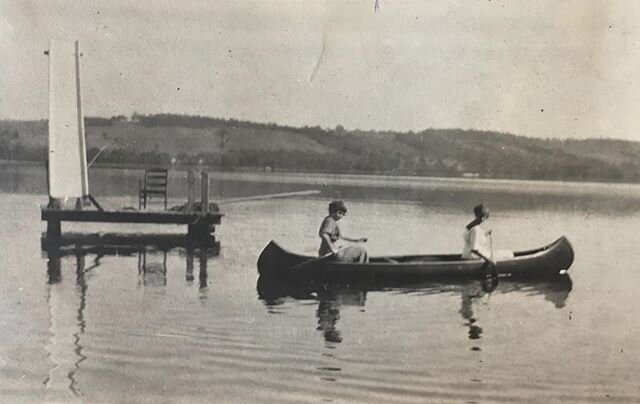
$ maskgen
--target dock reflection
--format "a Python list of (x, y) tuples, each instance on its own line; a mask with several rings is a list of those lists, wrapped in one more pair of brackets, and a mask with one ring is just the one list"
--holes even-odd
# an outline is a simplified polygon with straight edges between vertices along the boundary
[[(50, 340), (46, 347), (47, 354), (53, 364), (44, 383), (48, 391), (48, 398), (52, 401), (67, 401), (69, 394), (82, 398), (82, 393), (78, 385), (76, 375), (86, 358), (82, 341), (87, 325), (85, 314), (89, 285), (93, 270), (100, 267), (102, 258), (106, 256), (137, 256), (138, 285), (144, 287), (167, 287), (167, 256), (171, 251), (185, 256), (186, 263), (185, 278), (188, 283), (194, 282), (194, 270), (196, 258), (199, 262), (199, 287), (201, 291), (201, 298), (206, 298), (208, 273), (207, 268), (208, 259), (219, 254), (219, 244), (205, 246), (192, 243), (183, 235), (151, 234), (91, 234), (69, 233), (58, 239), (51, 241), (44, 234), (41, 241), (43, 253), (47, 259), (47, 300), (50, 316)], [(63, 281), (63, 267), (66, 274), (71, 264), (74, 268), (74, 282)]]
[(258, 297), (270, 311), (292, 300), (316, 301), (318, 305), (316, 313), (318, 327), (327, 342), (338, 343), (342, 342), (342, 336), (338, 328), (341, 306), (365, 306), (367, 292), (384, 292), (423, 295), (430, 295), (444, 293), (460, 294), (461, 302), (459, 312), (465, 322), (469, 339), (474, 340), (482, 338), (483, 331), (474, 312), (474, 303), (494, 293), (522, 293), (528, 296), (542, 296), (557, 308), (564, 307), (572, 289), (572, 279), (567, 275), (544, 279), (508, 278), (477, 280), (455, 280), (451, 282), (435, 282), (408, 284), (396, 283), (353, 283), (345, 284), (321, 282), (297, 282), (268, 279), (260, 277), (257, 283), (257, 291)]
[(220, 247), (219, 241), (207, 246), (190, 240), (187, 236), (176, 234), (134, 234), (112, 233), (66, 233), (60, 238), (49, 240), (44, 232), (41, 241), (41, 248), (47, 259), (47, 269), (49, 284), (54, 284), (62, 281), (60, 259), (69, 256), (75, 256), (79, 260), (89, 255), (95, 255), (94, 264), (88, 270), (100, 265), (100, 259), (105, 256), (138, 256), (138, 271), (141, 286), (166, 286), (167, 262), (167, 254), (173, 251), (185, 256), (186, 264), (185, 279), (189, 282), (194, 281), (194, 258), (197, 257), (199, 262), (199, 282), (201, 288), (206, 288), (207, 282), (207, 264), (208, 258), (219, 255)]

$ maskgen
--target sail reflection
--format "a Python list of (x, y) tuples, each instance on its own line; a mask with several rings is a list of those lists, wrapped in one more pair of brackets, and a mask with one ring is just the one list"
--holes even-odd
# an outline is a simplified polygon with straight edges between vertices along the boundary
[(50, 370), (45, 385), (50, 393), (63, 394), (67, 390), (76, 396), (83, 396), (77, 385), (76, 373), (80, 368), (81, 363), (87, 359), (81, 343), (81, 338), (86, 328), (85, 312), (87, 301), (88, 284), (86, 280), (86, 274), (93, 266), (87, 268), (84, 255), (75, 255), (75, 281), (73, 285), (63, 283), (61, 275), (61, 254), (52, 253), (49, 257), (48, 266), (49, 279), (47, 294), (47, 300), (51, 317), (49, 330), (51, 334), (49, 342), (45, 348), (51, 361), (55, 364)]
[[(186, 257), (186, 279), (189, 284), (194, 281), (194, 256), (198, 256), (200, 299), (206, 298), (207, 286), (207, 263), (209, 258), (219, 254), (219, 244), (208, 246), (193, 244), (183, 235), (151, 234), (89, 234), (69, 233), (56, 240), (48, 240), (45, 233), (42, 239), (42, 247), (47, 259), (47, 300), (50, 316), (50, 338), (46, 348), (52, 366), (45, 381), (51, 401), (68, 401), (70, 394), (79, 398), (83, 395), (77, 380), (77, 372), (81, 370), (81, 365), (87, 358), (82, 341), (87, 325), (85, 314), (90, 279), (94, 269), (99, 268), (103, 256), (137, 256), (138, 285), (144, 287), (167, 287), (167, 254), (174, 250)], [(74, 268), (75, 278), (72, 283), (63, 279), (63, 273), (67, 273), (70, 267)]]
[(542, 296), (557, 308), (563, 308), (572, 289), (572, 279), (566, 275), (547, 279), (507, 278), (490, 278), (482, 280), (458, 280), (451, 282), (435, 282), (411, 284), (391, 283), (378, 284), (374, 283), (353, 283), (345, 284), (309, 281), (305, 282), (276, 280), (259, 277), (257, 284), (258, 297), (272, 313), (276, 307), (293, 300), (317, 302), (318, 306), (316, 311), (317, 323), (317, 330), (321, 332), (326, 342), (335, 343), (342, 343), (342, 336), (339, 330), (340, 310), (342, 306), (365, 306), (367, 292), (385, 292), (422, 295), (430, 295), (444, 293), (455, 293), (460, 295), (461, 301), (459, 312), (463, 319), (469, 339), (474, 340), (482, 338), (483, 330), (474, 311), (474, 303), (494, 293), (523, 293), (529, 296)]

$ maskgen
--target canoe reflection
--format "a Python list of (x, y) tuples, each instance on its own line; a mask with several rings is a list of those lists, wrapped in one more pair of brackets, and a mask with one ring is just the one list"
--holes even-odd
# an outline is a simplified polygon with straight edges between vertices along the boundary
[(408, 294), (425, 295), (444, 293), (459, 293), (461, 297), (460, 313), (468, 329), (468, 337), (473, 340), (481, 338), (483, 331), (474, 314), (473, 303), (493, 293), (523, 293), (528, 296), (541, 295), (558, 309), (564, 307), (572, 289), (572, 279), (567, 275), (546, 279), (515, 279), (511, 278), (487, 279), (480, 281), (470, 280), (466, 281), (460, 280), (452, 282), (435, 282), (415, 284), (401, 284), (351, 283), (347, 284), (318, 282), (305, 282), (283, 281), (259, 277), (257, 284), (258, 297), (270, 310), (291, 300), (315, 301), (319, 304), (316, 313), (318, 325), (317, 329), (323, 333), (326, 342), (339, 343), (343, 340), (337, 325), (340, 318), (340, 307), (345, 306), (365, 306), (367, 292), (387, 292)]

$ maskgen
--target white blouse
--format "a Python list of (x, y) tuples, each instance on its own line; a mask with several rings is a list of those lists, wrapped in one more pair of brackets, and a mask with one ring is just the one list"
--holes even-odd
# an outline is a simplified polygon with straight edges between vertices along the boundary
[(463, 233), (464, 245), (462, 255), (462, 259), (478, 259), (480, 258), (477, 254), (472, 253), (472, 249), (478, 251), (486, 257), (491, 258), (491, 250), (490, 241), (487, 236), (487, 233), (482, 229), (480, 225), (476, 225), (469, 230), (465, 230), (464, 235)]

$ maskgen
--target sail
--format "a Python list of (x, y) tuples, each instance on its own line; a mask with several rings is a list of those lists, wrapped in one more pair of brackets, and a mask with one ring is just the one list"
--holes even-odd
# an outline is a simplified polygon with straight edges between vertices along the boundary
[(49, 51), (49, 172), (49, 197), (60, 199), (86, 197), (89, 193), (88, 186), (84, 122), (81, 105), (80, 86), (80, 58), (78, 42), (63, 42), (51, 40)]

